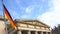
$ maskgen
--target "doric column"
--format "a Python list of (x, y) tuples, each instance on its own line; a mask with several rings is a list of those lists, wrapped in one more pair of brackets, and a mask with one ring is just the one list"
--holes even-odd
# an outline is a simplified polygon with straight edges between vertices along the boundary
[(48, 32), (45, 33), (48, 34)]
[(35, 30), (35, 34), (38, 34), (37, 30), (36, 32)]
[(22, 34), (21, 29), (20, 31), (19, 29), (18, 34)]
[(48, 32), (48, 34), (53, 34), (50, 32)]
[(41, 34), (43, 34), (43, 31), (41, 31)]
[(31, 34), (31, 31), (28, 31), (28, 34)]
[(51, 31), (50, 34), (52, 34)]

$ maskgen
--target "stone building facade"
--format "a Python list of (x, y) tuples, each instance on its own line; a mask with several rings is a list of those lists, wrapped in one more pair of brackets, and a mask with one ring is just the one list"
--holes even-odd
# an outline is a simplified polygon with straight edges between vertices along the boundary
[[(15, 21), (17, 25), (17, 30), (13, 30), (12, 28), (9, 29), (10, 33), (8, 34), (15, 34), (15, 32), (18, 32), (16, 34), (51, 34), (50, 31), (50, 26), (49, 26), (45, 24), (40, 21), (33, 19), (16, 19)], [(5, 34), (5, 30), (4, 19), (1, 15), (0, 17), (0, 34)]]
[(50, 26), (47, 25), (37, 20), (29, 19), (16, 19), (15, 22), (16, 20), (18, 32), (16, 33), (21, 34), (51, 34), (50, 31)]
[(3, 16), (0, 16), (0, 34), (5, 34), (5, 29), (4, 20)]

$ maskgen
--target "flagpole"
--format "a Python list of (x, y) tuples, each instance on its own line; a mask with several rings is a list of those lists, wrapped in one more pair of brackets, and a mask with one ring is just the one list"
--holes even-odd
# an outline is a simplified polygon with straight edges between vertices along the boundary
[(6, 19), (4, 13), (3, 1), (3, 0), (2, 1), (3, 13), (4, 20), (5, 24), (4, 22), (5, 26), (5, 28), (6, 34), (8, 34), (7, 26), (6, 23)]

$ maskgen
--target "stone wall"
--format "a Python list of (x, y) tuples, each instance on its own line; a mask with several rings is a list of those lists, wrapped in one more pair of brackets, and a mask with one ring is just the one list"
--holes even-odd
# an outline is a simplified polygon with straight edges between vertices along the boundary
[(4, 21), (1, 21), (0, 19), (0, 34), (5, 34), (5, 30)]

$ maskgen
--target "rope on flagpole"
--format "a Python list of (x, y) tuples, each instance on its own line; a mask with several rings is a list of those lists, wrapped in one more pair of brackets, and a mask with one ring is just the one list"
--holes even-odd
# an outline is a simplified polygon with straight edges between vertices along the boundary
[(8, 34), (7, 26), (6, 23), (6, 19), (4, 13), (3, 1), (4, 0), (0, 0), (2, 1), (3, 13), (4, 20), (5, 24), (4, 22), (5, 26), (5, 28), (6, 34)]

